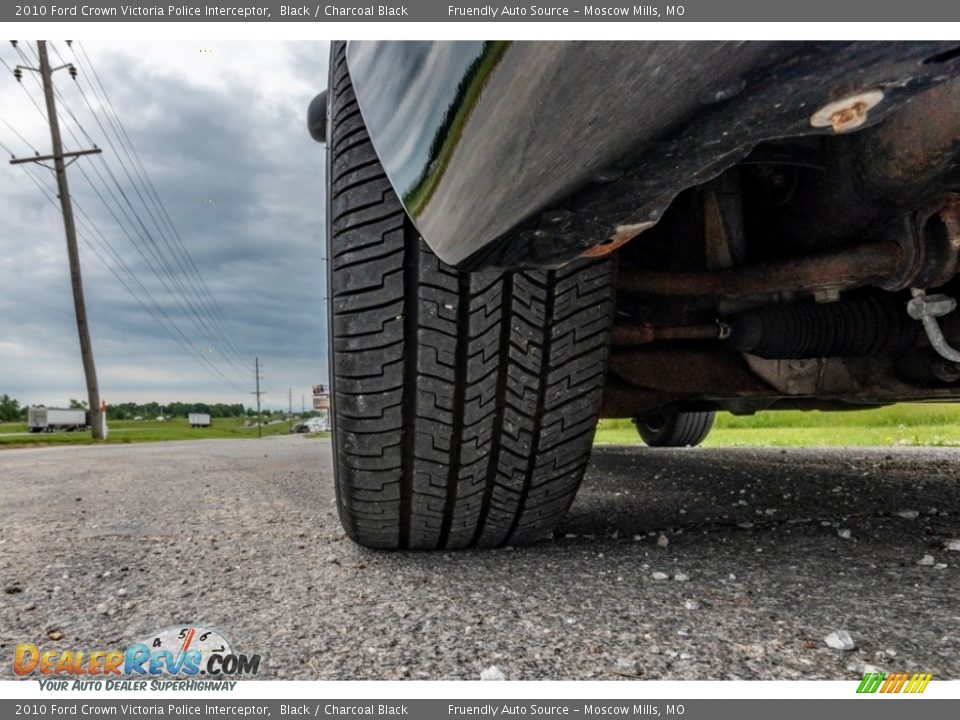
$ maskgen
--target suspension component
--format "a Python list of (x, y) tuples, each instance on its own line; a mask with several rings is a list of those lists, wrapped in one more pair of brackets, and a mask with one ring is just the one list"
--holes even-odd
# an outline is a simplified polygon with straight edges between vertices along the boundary
[(611, 346), (634, 346), (646, 344), (661, 340), (725, 340), (730, 334), (730, 327), (721, 321), (707, 324), (683, 326), (657, 326), (647, 323), (638, 325), (624, 324), (615, 325), (611, 332)]
[(623, 268), (618, 272), (617, 285), (619, 291), (631, 295), (702, 297), (741, 297), (795, 291), (842, 290), (880, 282), (899, 273), (904, 260), (904, 253), (899, 243), (892, 241), (883, 241), (824, 253), (803, 258), (697, 272), (677, 272)]
[(742, 313), (727, 319), (731, 332), (727, 344), (735, 349), (768, 359), (802, 359), (836, 357), (863, 357), (884, 354), (904, 349), (916, 340), (917, 330), (897, 300), (892, 295), (870, 292), (827, 304), (809, 302), (770, 306)]

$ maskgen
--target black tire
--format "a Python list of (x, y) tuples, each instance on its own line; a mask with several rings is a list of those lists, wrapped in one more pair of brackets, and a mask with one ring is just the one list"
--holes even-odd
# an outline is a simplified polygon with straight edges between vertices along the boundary
[(610, 325), (613, 319), (612, 270), (609, 261), (579, 261), (559, 270), (504, 273), (492, 270), (461, 274), (439, 260), (420, 239), (385, 176), (363, 124), (346, 66), (343, 43), (332, 45), (328, 115), (328, 249), (334, 461), (339, 514), (348, 536), (371, 548), (445, 549), (527, 543), (548, 534), (572, 503), (587, 463), (600, 407)]
[(698, 412), (671, 412), (653, 416), (634, 419), (634, 423), (644, 443), (651, 447), (694, 447), (702, 443), (709, 433), (714, 423), (715, 411), (700, 411)]

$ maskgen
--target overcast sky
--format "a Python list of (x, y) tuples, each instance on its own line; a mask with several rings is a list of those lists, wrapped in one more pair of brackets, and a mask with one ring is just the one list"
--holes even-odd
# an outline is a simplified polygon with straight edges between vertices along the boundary
[[(232, 339), (244, 354), (263, 361), (268, 405), (286, 407), (288, 387), (293, 389), (295, 408), (314, 383), (326, 382), (323, 149), (306, 134), (305, 111), (310, 99), (327, 85), (327, 43), (133, 43), (96, 41), (83, 44), (183, 242), (223, 314)], [(60, 71), (54, 77), (68, 107), (99, 146), (147, 229), (138, 228), (135, 218), (121, 228), (78, 170), (82, 164), (120, 218), (124, 218), (105, 190), (110, 185), (122, 207), (124, 202), (97, 157), (80, 158), (68, 171), (72, 196), (189, 340), (190, 353), (181, 348), (81, 240), (81, 260), (101, 393), (106, 402), (194, 400), (253, 403), (253, 368), (244, 366), (215, 336), (213, 319), (192, 323), (189, 304), (184, 311), (149, 268), (133, 241), (151, 258), (150, 238), (168, 255), (163, 235), (155, 229), (119, 163), (124, 151), (111, 148), (68, 73)], [(60, 213), (31, 181), (22, 166), (0, 165), (0, 391), (29, 404), (65, 405), (70, 398), (86, 398)], [(22, 87), (0, 65), (0, 115), (25, 137), (26, 142), (0, 121), (0, 141), (19, 156), (33, 154), (27, 142), (45, 154), (51, 146), (47, 125), (22, 88), (43, 107), (42, 90), (27, 76)], [(68, 127), (86, 142), (64, 107), (60, 109), (65, 147), (78, 150)], [(4, 42), (0, 55), (10, 66), (23, 62), (14, 48)], [(235, 384), (229, 384), (190, 356), (202, 354)], [(37, 175), (54, 194), (54, 175), (41, 167)], [(81, 51), (76, 52), (78, 70), (95, 82)], [(54, 44), (67, 61), (75, 61), (74, 51), (61, 42)], [(95, 108), (98, 104), (88, 85), (80, 83)], [(99, 186), (94, 170), (99, 170), (108, 183)], [(160, 270), (161, 277), (175, 289), (175, 280)], [(98, 113), (108, 131), (107, 114)], [(136, 294), (152, 308), (143, 291)]]

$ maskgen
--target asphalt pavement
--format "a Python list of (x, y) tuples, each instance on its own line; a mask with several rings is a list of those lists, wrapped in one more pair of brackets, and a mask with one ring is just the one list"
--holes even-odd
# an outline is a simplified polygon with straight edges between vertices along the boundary
[(711, 450), (598, 449), (576, 503), (554, 537), (532, 547), (456, 553), (385, 553), (363, 550), (344, 536), (336, 516), (329, 441), (300, 436), (274, 438), (0, 450), (0, 677), (11, 677), (13, 647), (22, 641), (60, 649), (119, 647), (167, 626), (190, 622), (221, 630), (237, 651), (263, 655), (261, 678), (370, 679), (478, 679), (482, 672), (511, 679), (858, 679), (865, 670), (932, 672), (937, 678), (960, 679), (960, 453), (949, 449)]

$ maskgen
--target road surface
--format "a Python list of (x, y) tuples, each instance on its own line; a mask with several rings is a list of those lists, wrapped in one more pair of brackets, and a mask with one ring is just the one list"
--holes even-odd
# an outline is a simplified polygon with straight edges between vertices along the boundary
[[(263, 654), (262, 678), (474, 679), (493, 665), (508, 679), (853, 679), (869, 668), (932, 672), (939, 678), (960, 679), (960, 551), (946, 549), (960, 534), (960, 457), (955, 450), (690, 450), (602, 449), (595, 452), (590, 472), (568, 517), (553, 538), (533, 547), (457, 553), (382, 553), (363, 550), (346, 539), (336, 519), (329, 441), (288, 435), (257, 440), (221, 440), (0, 450), (0, 676), (11, 676), (13, 647), (21, 641), (62, 648), (117, 648), (171, 624), (198, 623), (221, 630), (240, 652)], [(855, 649), (832, 649), (824, 639), (835, 631), (848, 631)]]

